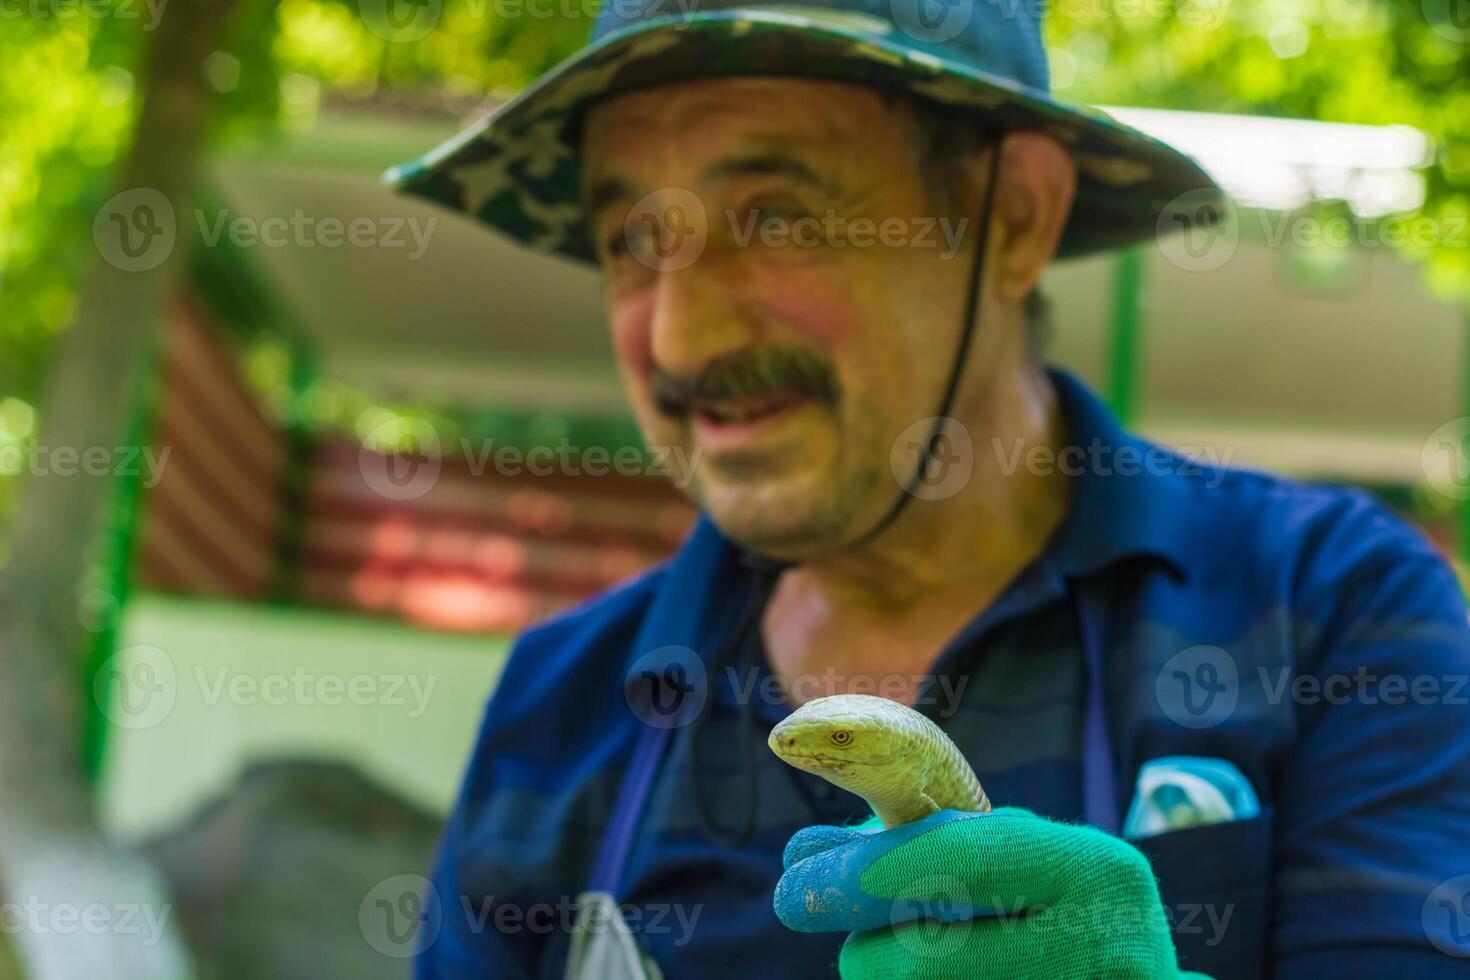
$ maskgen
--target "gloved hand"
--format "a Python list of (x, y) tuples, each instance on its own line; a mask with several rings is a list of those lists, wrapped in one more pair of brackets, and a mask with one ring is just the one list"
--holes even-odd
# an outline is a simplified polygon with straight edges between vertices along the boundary
[(1154, 877), (1145, 855), (1127, 843), (1092, 828), (1053, 822), (1022, 809), (1004, 808), (985, 815), (947, 811), (885, 831), (875, 819), (858, 827), (815, 826), (796, 833), (784, 851), (784, 873), (775, 891), (775, 913), (788, 928), (804, 932), (851, 931), (838, 963), (843, 980), (966, 980), (1000, 978), (1055, 980), (1078, 978), (1209, 978), (1181, 973)]

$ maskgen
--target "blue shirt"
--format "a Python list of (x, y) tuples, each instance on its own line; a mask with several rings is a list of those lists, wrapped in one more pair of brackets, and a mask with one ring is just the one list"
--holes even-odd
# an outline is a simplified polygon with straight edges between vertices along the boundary
[[(1055, 819), (1082, 820), (1085, 680), (1076, 597), (1085, 590), (1103, 611), (1104, 697), (1120, 817), (1144, 761), (1180, 755), (1228, 759), (1249, 779), (1262, 804), (1258, 817), (1161, 834), (1138, 843), (1152, 861), (1183, 966), (1217, 977), (1352, 978), (1470, 976), (1470, 945), (1470, 868), (1470, 623), (1457, 581), (1422, 536), (1362, 493), (1200, 465), (1122, 431), (1105, 407), (1074, 378), (1052, 371), (1072, 446), (1054, 462), (1074, 477), (1071, 511), (1042, 554), (941, 651), (933, 669), (931, 712), (966, 753), (996, 805), (1022, 806)], [(753, 580), (736, 547), (705, 518), (670, 562), (521, 636), (492, 699), (432, 876), (439, 911), (417, 960), (418, 978), (562, 978), (572, 900), (584, 889), (642, 724), (624, 694), (629, 669), (656, 648), (686, 647), (708, 658), (730, 631)], [(790, 933), (775, 920), (771, 901), (785, 843), (800, 827), (864, 817), (862, 801), (777, 761), (764, 744), (770, 726), (790, 712), (756, 651), (755, 674), (713, 670), (697, 757), (687, 728), (674, 735), (650, 793), (618, 892), (640, 942), (670, 980), (803, 980), (832, 975), (842, 937)], [(692, 774), (700, 772), (718, 825), (734, 826), (747, 794), (745, 753), (754, 750), (755, 832), (739, 847), (711, 839), (697, 818)], [(756, 724), (742, 726), (736, 704), (750, 682)]]

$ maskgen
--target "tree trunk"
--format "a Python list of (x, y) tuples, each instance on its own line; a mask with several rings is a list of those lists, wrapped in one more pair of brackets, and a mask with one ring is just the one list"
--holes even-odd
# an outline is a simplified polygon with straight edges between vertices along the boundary
[[(69, 465), (49, 454), (102, 448), (117, 465), (133, 392), (168, 289), (184, 267), (191, 192), (205, 140), (210, 102), (200, 66), (219, 40), (235, 0), (182, 0), (166, 7), (147, 49), (140, 118), (118, 181), (124, 192), (105, 207), (94, 235), (97, 254), (81, 291), (76, 319), (60, 339), (39, 405), (38, 449), (23, 481), (8, 565), (0, 577), (0, 883), (23, 919), (14, 940), (29, 977), (42, 980), (94, 977), (158, 980), (189, 975), (188, 957), (167, 920), (170, 909), (158, 877), (141, 858), (109, 846), (100, 835), (82, 762), (80, 740), (84, 706), (78, 657), (89, 637), (81, 600), (114, 478)], [(110, 911), (101, 929), (82, 924), (89, 909), (100, 905)]]

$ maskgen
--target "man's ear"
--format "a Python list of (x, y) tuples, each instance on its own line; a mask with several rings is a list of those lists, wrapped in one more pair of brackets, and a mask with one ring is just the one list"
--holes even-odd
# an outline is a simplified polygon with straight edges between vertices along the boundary
[(1076, 188), (1077, 175), (1074, 160), (1057, 140), (1038, 132), (1026, 131), (1007, 134), (1001, 145), (1001, 160), (995, 197), (992, 232), (997, 238), (986, 264), (991, 265), (994, 287), (1000, 300), (1018, 302), (1035, 287), (1045, 268), (1053, 259), (1069, 216)]

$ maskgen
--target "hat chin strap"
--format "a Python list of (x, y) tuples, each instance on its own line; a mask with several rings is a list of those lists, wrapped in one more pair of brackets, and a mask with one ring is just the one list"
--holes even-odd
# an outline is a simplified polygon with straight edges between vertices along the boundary
[(920, 457), (912, 475), (894, 502), (879, 520), (856, 540), (842, 546), (841, 550), (854, 550), (869, 543), (889, 527), (898, 517), (912, 498), (934, 459), (956, 397), (964, 366), (975, 335), (978, 331), (980, 316), (979, 296), (983, 264), (987, 249), (990, 221), (999, 168), (1001, 145), (999, 136), (992, 136), (990, 143), (993, 150), (988, 170), (988, 178), (981, 207), (979, 236), (970, 272), (965, 311), (958, 346), (931, 432), (920, 453)]

